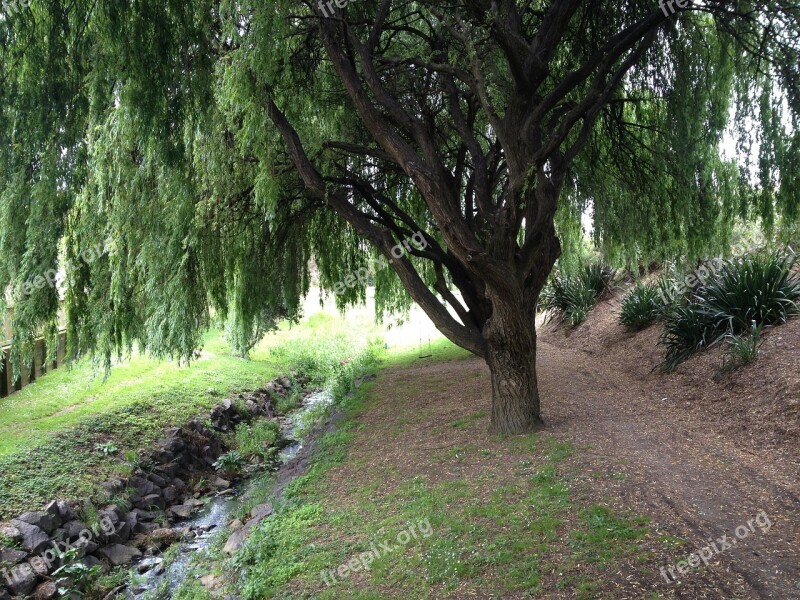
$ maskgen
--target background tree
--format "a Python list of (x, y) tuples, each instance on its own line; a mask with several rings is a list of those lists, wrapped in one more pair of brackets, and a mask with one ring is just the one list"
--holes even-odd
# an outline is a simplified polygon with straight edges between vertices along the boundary
[[(46, 325), (51, 332), (60, 301), (55, 287), (26, 285), (59, 262), (70, 261), (65, 286), (71, 356), (91, 352), (107, 360), (137, 344), (157, 356), (192, 357), (212, 314), (229, 317), (242, 350), (275, 319), (295, 312), (309, 288), (309, 263), (314, 260), (326, 291), (380, 254), (391, 260), (392, 246), (420, 230), (428, 243), (375, 275), (378, 317), (417, 303), (450, 340), (487, 360), (493, 387), (492, 423), (496, 432), (524, 432), (541, 424), (536, 368), (535, 312), (538, 296), (556, 260), (578, 242), (581, 214), (593, 210), (595, 243), (618, 262), (726, 251), (735, 218), (760, 219), (767, 229), (798, 219), (798, 4), (786, 0), (759, 2), (694, 2), (684, 10), (647, 1), (509, 0), (378, 0), (328, 3), (276, 0), (248, 2), (225, 0), (32, 0), (30, 8), (0, 20), (0, 277), (15, 305), (15, 351), (24, 361), (35, 331)], [(758, 155), (757, 166), (722, 158), (721, 141), (732, 116), (742, 156)], [(364, 300), (364, 287), (352, 287), (336, 298), (341, 307)], [(103, 255), (89, 263), (79, 255), (100, 243)]]

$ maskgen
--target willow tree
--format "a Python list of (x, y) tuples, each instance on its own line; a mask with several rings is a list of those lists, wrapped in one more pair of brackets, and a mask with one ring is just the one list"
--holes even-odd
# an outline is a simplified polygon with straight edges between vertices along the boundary
[[(534, 321), (538, 296), (560, 254), (575, 243), (583, 213), (593, 212), (595, 241), (613, 259), (692, 257), (725, 249), (736, 218), (759, 219), (769, 228), (798, 216), (798, 6), (787, 0), (752, 2), (514, 0), (312, 0), (32, 0), (30, 5), (0, 19), (0, 277), (15, 308), (15, 353), (25, 363), (35, 331), (52, 327), (60, 305), (67, 311), (71, 356), (90, 353), (107, 360), (137, 344), (158, 356), (192, 357), (213, 314), (229, 319), (237, 345), (245, 349), (276, 319), (295, 312), (309, 288), (309, 265), (316, 265), (323, 290), (334, 291), (340, 307), (365, 300), (364, 285), (341, 285), (380, 254), (391, 267), (375, 273), (377, 317), (418, 304), (448, 339), (486, 360), (492, 373), (494, 430), (519, 433), (541, 425)], [(721, 154), (721, 140), (728, 129), (735, 133), (742, 156), (758, 158), (752, 166)], [(391, 250), (416, 233), (423, 240), (399, 258)], [(64, 286), (51, 286), (45, 276), (67, 264)]]

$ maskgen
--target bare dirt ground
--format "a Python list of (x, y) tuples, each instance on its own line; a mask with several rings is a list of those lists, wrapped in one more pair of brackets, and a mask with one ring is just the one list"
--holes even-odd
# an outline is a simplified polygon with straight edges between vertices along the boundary
[[(539, 368), (544, 400), (544, 417), (551, 431), (587, 449), (579, 455), (583, 469), (619, 469), (626, 477), (609, 480), (596, 492), (608, 494), (615, 502), (651, 516), (655, 526), (689, 540), (685, 552), (699, 549), (725, 534), (731, 542), (736, 529), (764, 510), (773, 524), (768, 532), (757, 531), (716, 556), (714, 567), (704, 574), (691, 573), (679, 579), (696, 591), (685, 597), (800, 599), (800, 355), (800, 320), (767, 332), (762, 358), (738, 372), (722, 378), (715, 377), (722, 362), (721, 349), (709, 351), (682, 365), (675, 374), (662, 375), (657, 368), (663, 354), (657, 346), (658, 326), (638, 335), (626, 334), (617, 322), (615, 302), (601, 303), (585, 324), (567, 338), (563, 332), (551, 329), (540, 334)], [(708, 575), (716, 582), (701, 593), (696, 585)]]
[[(800, 599), (800, 319), (767, 333), (762, 359), (740, 371), (714, 380), (722, 361), (719, 349), (702, 354), (667, 376), (657, 370), (662, 354), (657, 345), (659, 327), (635, 335), (626, 333), (617, 321), (615, 302), (603, 302), (582, 326), (567, 335), (558, 329), (546, 328), (540, 332), (539, 369), (546, 433), (577, 448), (566, 466), (584, 501), (606, 503), (622, 513), (648, 515), (653, 536), (640, 545), (649, 559), (642, 564), (640, 556), (600, 574), (598, 598), (629, 598)], [(491, 398), (488, 370), (480, 359), (443, 362), (418, 361), (410, 367), (389, 369), (379, 379), (371, 393), (379, 399), (358, 419), (362, 423), (351, 459), (330, 474), (328, 490), (333, 503), (347, 503), (350, 492), (380, 474), (380, 486), (373, 499), (389, 508), (392, 491), (410, 478), (471, 481), (489, 472), (499, 485), (515, 485), (517, 456), (508, 453), (508, 443), (488, 433), (488, 414)], [(731, 546), (713, 557), (708, 566), (691, 570), (674, 582), (661, 579), (660, 570), (715, 542), (724, 535)], [(522, 598), (530, 595), (495, 595), (490, 580), (476, 586), (467, 581), (460, 589), (434, 596), (445, 598)], [(563, 587), (563, 574), (557, 568), (543, 578), (541, 598), (570, 598), (576, 595)], [(744, 539), (736, 539), (736, 529), (765, 511), (772, 526), (766, 531), (757, 528)], [(687, 544), (664, 549), (664, 534), (685, 540)], [(447, 423), (478, 414), (469, 427), (451, 427)], [(471, 446), (482, 451), (447, 454), (447, 449)]]

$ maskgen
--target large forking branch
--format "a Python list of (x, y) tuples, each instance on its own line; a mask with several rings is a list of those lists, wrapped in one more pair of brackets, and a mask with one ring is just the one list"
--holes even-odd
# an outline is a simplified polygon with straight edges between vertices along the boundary
[(270, 120), (274, 123), (287, 147), (289, 155), (310, 195), (325, 201), (363, 237), (379, 249), (383, 255), (392, 261), (393, 268), (411, 297), (424, 311), (440, 331), (455, 343), (479, 356), (485, 356), (485, 343), (478, 328), (470, 321), (459, 323), (429, 289), (418, 273), (409, 259), (405, 256), (398, 259), (392, 256), (392, 249), (396, 243), (389, 230), (379, 228), (351, 204), (342, 190), (338, 192), (330, 190), (320, 173), (308, 157), (297, 132), (274, 101), (270, 99), (267, 107)]

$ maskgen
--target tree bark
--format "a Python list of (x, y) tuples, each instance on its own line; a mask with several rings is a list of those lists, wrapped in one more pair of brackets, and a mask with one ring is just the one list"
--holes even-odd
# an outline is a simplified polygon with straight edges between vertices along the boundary
[(493, 314), (483, 331), (487, 342), (486, 360), (490, 369), (492, 385), (492, 402), (491, 429), (495, 434), (523, 434), (542, 428), (544, 424), (541, 418), (539, 390), (536, 369), (535, 303), (499, 301), (495, 297)]

